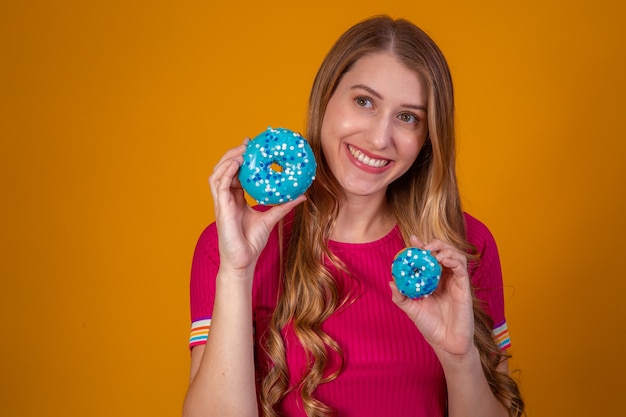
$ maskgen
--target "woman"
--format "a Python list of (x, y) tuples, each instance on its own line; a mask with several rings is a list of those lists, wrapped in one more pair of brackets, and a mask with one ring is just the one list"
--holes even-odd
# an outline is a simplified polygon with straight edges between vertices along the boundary
[[(307, 136), (318, 161), (317, 178), (304, 197), (269, 209), (248, 207), (236, 176), (247, 143), (228, 151), (218, 163), (210, 179), (217, 220), (201, 235), (194, 257), (192, 271), (192, 337), (191, 380), (184, 408), (185, 416), (445, 416), (517, 416), (524, 410), (516, 383), (509, 377), (505, 349), (507, 345), (500, 267), (495, 243), (488, 230), (477, 220), (462, 212), (455, 174), (454, 111), (452, 83), (446, 61), (434, 42), (422, 31), (407, 21), (377, 16), (355, 25), (338, 40), (323, 62), (312, 88)], [(416, 301), (402, 296), (389, 276), (394, 254), (407, 245), (430, 249), (444, 268), (441, 284), (431, 296)], [(493, 332), (496, 327), (503, 341), (499, 347)]]

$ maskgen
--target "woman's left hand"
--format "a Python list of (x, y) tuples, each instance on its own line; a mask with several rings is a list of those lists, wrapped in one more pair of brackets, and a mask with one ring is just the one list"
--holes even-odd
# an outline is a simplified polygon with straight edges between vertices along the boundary
[(415, 324), (438, 355), (463, 356), (470, 353), (474, 344), (474, 322), (472, 294), (467, 266), (467, 259), (465, 254), (449, 244), (438, 240), (434, 240), (425, 245), (417, 238), (413, 236), (410, 240), (411, 246), (419, 247), (431, 251), (442, 266), (442, 276), (438, 287), (430, 296), (419, 299), (411, 299), (401, 294), (393, 280), (390, 284), (392, 291), (392, 300)]

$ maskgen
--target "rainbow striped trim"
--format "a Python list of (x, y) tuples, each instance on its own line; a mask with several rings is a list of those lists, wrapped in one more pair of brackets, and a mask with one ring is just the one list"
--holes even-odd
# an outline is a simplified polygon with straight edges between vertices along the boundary
[(197, 345), (205, 344), (207, 340), (211, 325), (211, 318), (206, 319), (201, 319), (193, 322), (191, 326), (191, 330), (189, 342), (189, 348), (193, 347)]
[(494, 335), (497, 343), (500, 349), (503, 350), (510, 348), (511, 344), (507, 322), (505, 321), (500, 324), (494, 329)]

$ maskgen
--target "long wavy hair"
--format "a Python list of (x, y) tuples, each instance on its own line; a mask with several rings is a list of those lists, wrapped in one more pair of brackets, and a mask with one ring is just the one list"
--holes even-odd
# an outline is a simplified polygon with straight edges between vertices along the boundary
[[(387, 202), (406, 242), (410, 234), (416, 234), (425, 242), (435, 238), (446, 241), (467, 252), (470, 261), (478, 261), (479, 255), (472, 253), (473, 247), (465, 240), (465, 227), (455, 172), (455, 143), (453, 86), (449, 69), (443, 54), (428, 35), (410, 22), (385, 16), (377, 16), (358, 23), (342, 35), (328, 53), (316, 76), (310, 96), (307, 130), (307, 137), (318, 161), (317, 179), (307, 193), (307, 200), (296, 209), (291, 236), (286, 244), (283, 286), (265, 340), (265, 348), (273, 365), (261, 383), (260, 399), (263, 415), (277, 417), (276, 406), (292, 388), (300, 391), (306, 414), (311, 417), (331, 416), (334, 410), (314, 397), (316, 387), (337, 377), (342, 369), (327, 369), (330, 353), (343, 357), (341, 347), (321, 329), (324, 321), (348, 300), (350, 294), (344, 294), (324, 265), (324, 261), (329, 261), (342, 268), (342, 264), (329, 250), (327, 244), (332, 232), (342, 199), (341, 188), (326, 163), (321, 146), (321, 129), (327, 105), (342, 77), (362, 56), (384, 52), (391, 53), (422, 77), (427, 88), (428, 100), (428, 137), (416, 160), (408, 171), (387, 188)], [(475, 342), (479, 349), (483, 370), (494, 394), (509, 410), (511, 416), (521, 416), (524, 406), (517, 385), (508, 374), (499, 372), (496, 368), (507, 356), (498, 348), (493, 335), (493, 324), (475, 299), (474, 304), (475, 328)], [(307, 354), (309, 367), (298, 386), (290, 388), (282, 332), (290, 324)]]

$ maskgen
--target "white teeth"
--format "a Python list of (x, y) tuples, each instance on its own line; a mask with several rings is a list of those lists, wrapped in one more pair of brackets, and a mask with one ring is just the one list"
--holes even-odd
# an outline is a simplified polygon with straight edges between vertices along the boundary
[(385, 166), (390, 162), (387, 160), (382, 160), (370, 158), (357, 149), (354, 148), (348, 144), (348, 148), (353, 157), (354, 157), (361, 162), (368, 166), (373, 167), (379, 168)]

